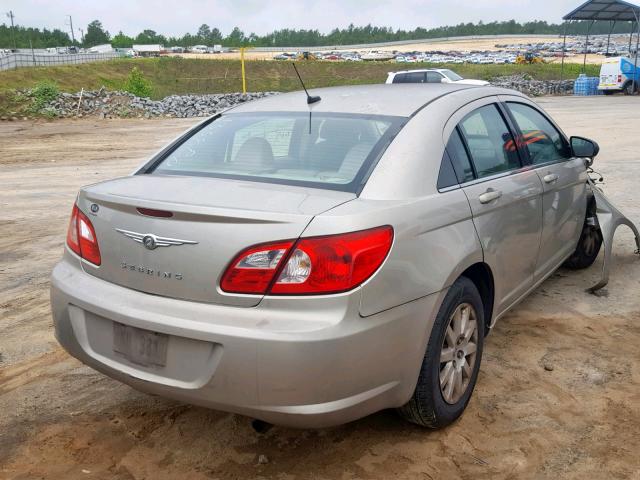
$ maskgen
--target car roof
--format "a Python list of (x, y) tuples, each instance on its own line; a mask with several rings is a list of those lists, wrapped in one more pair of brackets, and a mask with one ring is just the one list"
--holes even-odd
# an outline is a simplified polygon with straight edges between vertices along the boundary
[(389, 74), (397, 74), (412, 73), (416, 72), (418, 73), (431, 71), (434, 72), (441, 72), (446, 70), (450, 70), (451, 69), (430, 68), (426, 68), (428, 69), (420, 69), (404, 70), (393, 72), (389, 72)]
[(429, 103), (445, 96), (462, 90), (473, 89), (477, 92), (477, 98), (508, 92), (513, 94), (514, 92), (490, 86), (479, 86), (464, 84), (453, 84), (436, 83), (432, 84), (383, 84), (333, 87), (314, 89), (309, 90), (310, 95), (319, 95), (323, 100), (308, 107), (304, 91), (299, 91), (270, 96), (262, 99), (242, 104), (232, 110), (233, 113), (262, 112), (308, 112), (310, 108), (314, 112), (365, 114), (385, 115), (409, 117)]

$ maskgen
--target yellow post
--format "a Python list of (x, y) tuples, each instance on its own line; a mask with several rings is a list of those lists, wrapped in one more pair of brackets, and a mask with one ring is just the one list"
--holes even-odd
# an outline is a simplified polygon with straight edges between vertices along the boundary
[(246, 94), (246, 83), (245, 68), (244, 57), (245, 47), (241, 47), (240, 51), (241, 55), (241, 63), (242, 83), (242, 88), (243, 94)]

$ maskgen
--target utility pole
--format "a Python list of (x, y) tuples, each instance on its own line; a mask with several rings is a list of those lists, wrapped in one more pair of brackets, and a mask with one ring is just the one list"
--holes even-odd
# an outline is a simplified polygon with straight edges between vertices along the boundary
[(13, 41), (14, 49), (17, 49), (16, 41), (15, 36), (14, 15), (12, 11), (10, 11), (5, 15), (10, 18), (11, 24), (12, 39)]
[(84, 46), (84, 30), (82, 28), (78, 28), (78, 29), (81, 34), (81, 41)]
[(71, 15), (68, 15), (69, 20), (69, 24), (71, 32), (72, 40), (73, 44), (75, 44), (75, 38), (73, 26), (72, 19)]

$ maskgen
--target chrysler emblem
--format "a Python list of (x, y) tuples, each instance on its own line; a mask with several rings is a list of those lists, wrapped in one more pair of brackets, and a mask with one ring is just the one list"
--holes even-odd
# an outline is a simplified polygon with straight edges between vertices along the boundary
[(158, 247), (157, 246), (155, 239), (150, 235), (145, 235), (143, 238), (142, 242), (145, 247), (149, 250), (152, 250)]
[(116, 229), (116, 231), (142, 245), (149, 250), (153, 250), (159, 247), (165, 247), (191, 244), (192, 245), (196, 244), (199, 242), (188, 240), (158, 236), (150, 233), (141, 233), (120, 229)]

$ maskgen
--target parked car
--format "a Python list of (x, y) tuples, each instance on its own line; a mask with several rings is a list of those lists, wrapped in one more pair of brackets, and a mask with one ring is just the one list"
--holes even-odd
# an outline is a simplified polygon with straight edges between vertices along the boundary
[(208, 48), (206, 45), (196, 45), (189, 48), (190, 52), (193, 53), (204, 54), (209, 53)]
[(586, 168), (599, 150), (595, 142), (577, 137), (568, 138), (544, 111), (521, 93), (492, 87), (474, 87), (458, 84), (333, 87), (312, 92), (322, 98), (309, 109), (304, 92), (294, 92), (249, 102), (209, 118), (180, 136), (129, 176), (81, 188), (73, 208), (63, 257), (52, 272), (51, 298), (56, 338), (69, 353), (96, 370), (143, 391), (284, 425), (315, 427), (345, 423), (385, 408), (396, 408), (409, 421), (429, 427), (443, 427), (462, 415), (476, 383), (486, 336), (497, 321), (562, 265), (584, 269), (595, 260), (602, 242)]
[(448, 83), (474, 85), (489, 85), (489, 82), (481, 80), (465, 79), (449, 69), (419, 69), (415, 70), (410, 70), (394, 72), (389, 72), (386, 82), (387, 84), (398, 83)]

